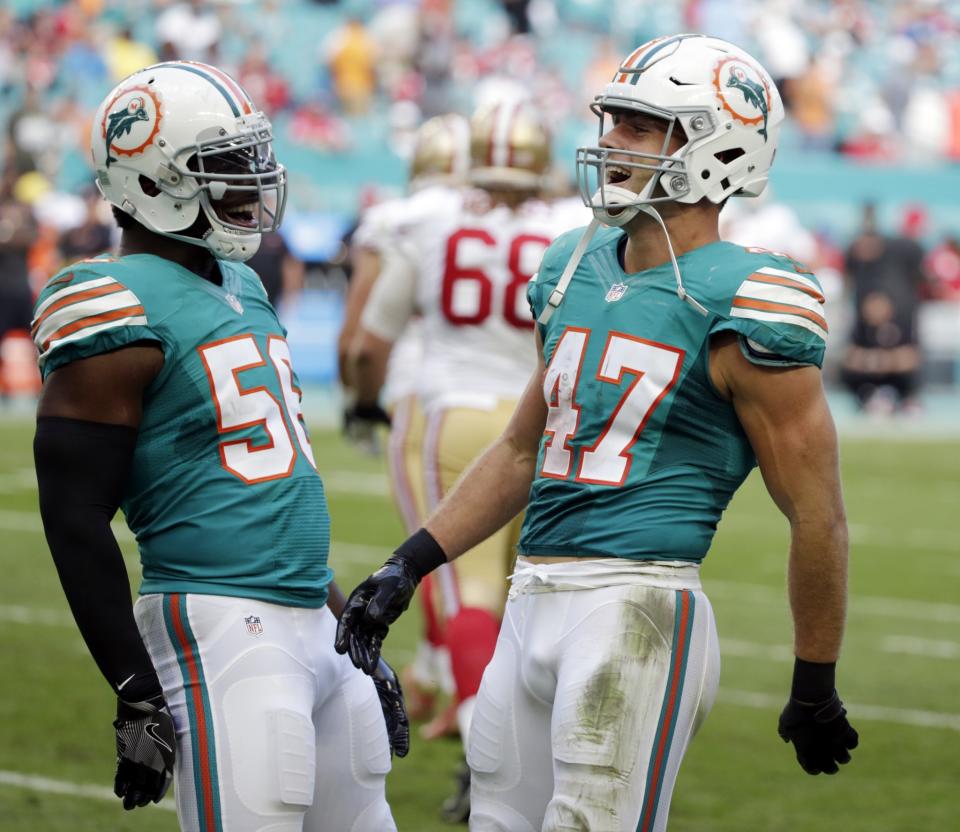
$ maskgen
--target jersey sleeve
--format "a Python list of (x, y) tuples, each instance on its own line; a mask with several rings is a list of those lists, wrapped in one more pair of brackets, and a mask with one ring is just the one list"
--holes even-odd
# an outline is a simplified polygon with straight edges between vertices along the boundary
[(416, 308), (417, 271), (410, 259), (398, 249), (394, 248), (381, 251), (382, 267), (361, 315), (361, 326), (383, 340), (394, 342), (400, 337)]
[(777, 261), (775, 265), (758, 265), (755, 271), (736, 281), (734, 293), (725, 300), (725, 308), (711, 329), (711, 334), (722, 331), (735, 331), (740, 337), (740, 347), (745, 357), (753, 363), (772, 366), (813, 365), (822, 367), (828, 332), (828, 327), (824, 312), (825, 299), (819, 284), (812, 274), (799, 272), (788, 264)]
[(109, 269), (79, 269), (74, 268), (53, 278), (40, 293), (34, 312), (31, 333), (39, 354), (39, 366), (44, 379), (56, 369), (70, 362), (108, 352), (138, 341), (161, 339), (150, 326), (148, 316), (140, 297), (120, 281), (107, 273)]

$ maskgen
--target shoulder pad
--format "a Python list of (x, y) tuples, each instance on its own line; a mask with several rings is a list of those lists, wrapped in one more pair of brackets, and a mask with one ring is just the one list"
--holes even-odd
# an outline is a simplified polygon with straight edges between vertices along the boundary
[[(789, 363), (821, 365), (829, 329), (824, 312), (825, 299), (819, 283), (810, 271), (789, 257), (759, 249), (743, 249), (745, 256), (734, 259), (734, 269), (729, 272), (725, 299), (718, 311), (722, 317), (713, 325), (712, 331), (731, 330), (738, 332), (751, 346), (743, 354), (757, 363)], [(772, 359), (764, 358), (764, 351), (773, 355)]]
[[(31, 335), (39, 353), (39, 361), (42, 368), (51, 354), (68, 344), (72, 344), (103, 334), (113, 349), (123, 343), (145, 337), (148, 325), (146, 312), (140, 298), (117, 278), (109, 274), (114, 260), (97, 260), (77, 263), (64, 270), (49, 281), (38, 298), (31, 327)], [(98, 350), (91, 350), (90, 354), (105, 351), (103, 347)]]

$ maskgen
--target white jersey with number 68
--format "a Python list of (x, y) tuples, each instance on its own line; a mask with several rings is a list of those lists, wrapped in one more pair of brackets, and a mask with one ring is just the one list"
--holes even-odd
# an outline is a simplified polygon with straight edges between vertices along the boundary
[(581, 215), (533, 198), (514, 208), (493, 203), (485, 191), (434, 188), (420, 192), (408, 201), (409, 215), (383, 254), (384, 268), (364, 311), (363, 326), (384, 339), (395, 340), (415, 310), (423, 316), (425, 350), (418, 389), (425, 408), (456, 407), (493, 408), (498, 400), (519, 398), (537, 362), (531, 338), (534, 325), (526, 297), (528, 281), (537, 272), (543, 253), (556, 236), (590, 219), (586, 207)]

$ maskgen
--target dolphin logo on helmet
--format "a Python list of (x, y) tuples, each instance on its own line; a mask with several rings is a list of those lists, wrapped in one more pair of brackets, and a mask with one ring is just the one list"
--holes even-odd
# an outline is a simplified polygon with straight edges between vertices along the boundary
[(107, 154), (106, 162), (107, 166), (118, 160), (110, 154), (111, 146), (115, 139), (130, 133), (135, 123), (139, 121), (148, 121), (149, 117), (145, 107), (145, 103), (142, 97), (137, 96), (131, 99), (125, 107), (108, 115), (105, 141)]
[(767, 141), (767, 132), (766, 128), (768, 116), (767, 92), (763, 85), (749, 78), (742, 67), (735, 65), (730, 67), (729, 75), (725, 87), (730, 88), (735, 88), (741, 91), (747, 104), (759, 110), (763, 121), (763, 126), (756, 131)]

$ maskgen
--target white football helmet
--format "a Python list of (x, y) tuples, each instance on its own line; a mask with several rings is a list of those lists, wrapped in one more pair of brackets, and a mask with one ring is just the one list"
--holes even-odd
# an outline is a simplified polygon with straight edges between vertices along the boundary
[[(604, 224), (622, 225), (631, 220), (643, 206), (669, 201), (692, 204), (704, 198), (716, 204), (731, 196), (757, 196), (763, 191), (775, 153), (784, 110), (778, 90), (768, 72), (744, 50), (721, 39), (695, 34), (679, 34), (650, 41), (632, 51), (591, 107), (600, 118), (600, 136), (604, 135), (606, 114), (629, 109), (666, 120), (666, 138), (659, 155), (584, 146), (577, 149), (577, 176), (580, 195)], [(642, 169), (653, 172), (640, 194), (615, 184), (620, 175), (610, 167)], [(668, 154), (670, 138), (680, 126), (687, 140), (675, 153)]]
[[(171, 238), (206, 247), (219, 259), (247, 261), (258, 249), (262, 233), (279, 228), (286, 202), (286, 171), (273, 156), (271, 122), (254, 106), (241, 86), (223, 71), (202, 63), (175, 61), (144, 68), (125, 79), (101, 103), (91, 129), (91, 150), (98, 188), (109, 202), (152, 231)], [(201, 210), (210, 226), (196, 237), (183, 233), (196, 223)]]

